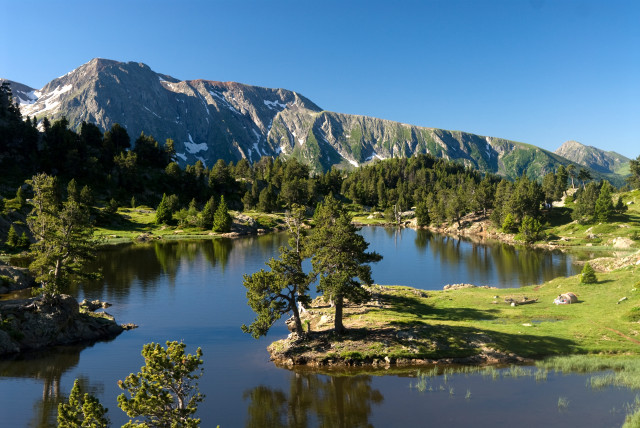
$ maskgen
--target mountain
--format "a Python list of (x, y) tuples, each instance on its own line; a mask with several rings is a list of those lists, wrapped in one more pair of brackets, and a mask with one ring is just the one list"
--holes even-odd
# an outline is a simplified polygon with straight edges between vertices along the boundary
[(142, 63), (116, 61), (96, 58), (37, 90), (11, 82), (24, 115), (55, 119), (65, 116), (74, 128), (84, 121), (91, 122), (106, 130), (116, 123), (124, 125), (133, 141), (141, 132), (152, 135), (160, 142), (172, 138), (181, 164), (192, 164), (199, 159), (210, 167), (220, 158), (231, 162), (244, 158), (254, 162), (264, 155), (277, 156), (293, 156), (308, 163), (316, 170), (326, 170), (335, 165), (348, 168), (381, 159), (393, 157), (408, 157), (417, 153), (430, 153), (436, 156), (459, 161), (470, 167), (516, 179), (524, 173), (533, 178), (538, 178), (562, 164), (570, 164), (569, 160), (537, 147), (513, 141), (461, 132), (415, 126), (376, 118), (325, 111), (299, 93), (283, 89), (272, 89), (235, 83), (204, 80), (180, 80), (154, 71)]
[(580, 165), (586, 167), (603, 174), (616, 174), (625, 175), (629, 173), (629, 164), (630, 160), (624, 156), (612, 151), (604, 151), (592, 146), (587, 146), (575, 141), (567, 141), (555, 151), (555, 153)]

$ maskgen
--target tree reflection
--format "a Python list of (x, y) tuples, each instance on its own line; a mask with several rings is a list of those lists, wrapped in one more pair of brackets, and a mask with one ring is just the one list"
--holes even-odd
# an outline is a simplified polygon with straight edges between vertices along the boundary
[(380, 404), (384, 399), (381, 392), (371, 387), (371, 376), (328, 376), (312, 374), (291, 373), (289, 394), (264, 386), (259, 386), (243, 393), (244, 400), (249, 399), (247, 427), (278, 427), (303, 428), (311, 425), (323, 427), (370, 427), (369, 418), (372, 404)]
[[(33, 417), (28, 426), (43, 427), (55, 426), (58, 404), (66, 400), (67, 391), (61, 391), (61, 381), (63, 374), (78, 365), (80, 353), (86, 346), (82, 345), (58, 347), (52, 350), (29, 353), (12, 358), (0, 360), (0, 377), (37, 379), (43, 381), (43, 396), (34, 403)], [(95, 395), (103, 392), (103, 385), (90, 386), (87, 377), (80, 377), (81, 390)]]
[(494, 275), (499, 279), (500, 283), (515, 287), (523, 285), (541, 283), (560, 276), (567, 276), (577, 273), (572, 267), (569, 257), (564, 254), (495, 242), (476, 242), (462, 238), (430, 233), (426, 230), (417, 230), (414, 243), (417, 250), (421, 252), (429, 250), (433, 260), (438, 263), (453, 266), (459, 266), (468, 272), (473, 273), (474, 277), (470, 277), (467, 281), (489, 281)]

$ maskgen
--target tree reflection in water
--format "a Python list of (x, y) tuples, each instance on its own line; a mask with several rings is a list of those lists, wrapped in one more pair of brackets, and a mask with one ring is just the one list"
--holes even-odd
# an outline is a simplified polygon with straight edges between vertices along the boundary
[(311, 426), (343, 428), (352, 427), (371, 427), (369, 420), (372, 405), (381, 404), (384, 398), (381, 392), (371, 387), (371, 376), (360, 375), (356, 376), (331, 376), (292, 372), (290, 379), (290, 389), (288, 393), (266, 386), (258, 386), (243, 393), (244, 400), (249, 400), (246, 427), (271, 427), (304, 428)]
[[(44, 351), (33, 352), (11, 358), (0, 360), (0, 377), (37, 379), (43, 381), (43, 389), (42, 398), (35, 402), (33, 407), (33, 418), (27, 426), (44, 427), (55, 426), (58, 404), (67, 400), (69, 391), (61, 391), (61, 380), (64, 374), (78, 365), (80, 353), (88, 345), (75, 345), (71, 346), (62, 346)], [(81, 375), (79, 379), (82, 392), (89, 392), (95, 396), (101, 394), (104, 388), (103, 384), (90, 385), (87, 377)]]

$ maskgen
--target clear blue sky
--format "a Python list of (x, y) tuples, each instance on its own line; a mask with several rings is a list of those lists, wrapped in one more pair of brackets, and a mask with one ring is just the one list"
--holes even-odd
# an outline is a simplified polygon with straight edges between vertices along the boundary
[(0, 76), (38, 88), (95, 57), (143, 62), (156, 71), (182, 79), (203, 78), (296, 90), (327, 110), (378, 117), (412, 124), (464, 131), (530, 143), (552, 151), (570, 139), (635, 158), (640, 154), (640, 0), (536, 0), (348, 1), (263, 0), (195, 1), (127, 0), (98, 1), (0, 0), (4, 20), (0, 30)]

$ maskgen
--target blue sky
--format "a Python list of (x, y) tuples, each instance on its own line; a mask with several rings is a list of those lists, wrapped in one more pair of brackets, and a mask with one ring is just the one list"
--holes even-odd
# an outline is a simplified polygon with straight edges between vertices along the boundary
[(278, 0), (230, 1), (94, 0), (68, 1), (0, 0), (4, 18), (0, 31), (0, 76), (38, 88), (95, 57), (143, 62), (156, 71), (182, 79), (210, 79), (289, 89), (299, 92), (326, 110), (372, 116), (418, 125), (470, 132), (530, 143), (552, 151), (570, 139), (635, 158), (640, 154), (640, 1), (539, 0), (465, 1), (282, 1)]

